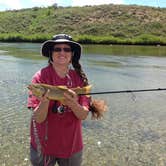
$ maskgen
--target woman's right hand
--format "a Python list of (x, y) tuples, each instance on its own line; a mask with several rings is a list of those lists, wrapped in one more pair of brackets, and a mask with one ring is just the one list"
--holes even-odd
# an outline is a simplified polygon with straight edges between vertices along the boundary
[[(36, 98), (41, 102), (48, 102), (49, 101), (48, 96), (48, 95), (50, 91), (49, 89), (40, 97), (35, 95)], [(33, 95), (33, 86), (29, 85), (28, 84), (28, 88), (32, 93)]]
[(43, 95), (42, 97), (37, 97), (40, 102), (44, 103), (45, 102), (49, 102), (48, 95), (50, 91), (49, 88)]

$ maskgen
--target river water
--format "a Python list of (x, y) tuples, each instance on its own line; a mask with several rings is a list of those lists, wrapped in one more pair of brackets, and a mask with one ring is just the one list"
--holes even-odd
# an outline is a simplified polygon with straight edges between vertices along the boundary
[[(84, 155), (83, 166), (166, 166), (166, 160), (166, 91), (131, 93), (97, 95), (92, 97), (99, 99), (104, 99), (108, 106), (108, 110), (105, 114), (103, 119), (96, 121), (91, 119), (89, 114), (88, 119), (83, 122), (84, 150)], [(30, 43), (0, 43), (0, 116), (0, 165), (5, 166), (29, 166), (29, 127), (31, 112), (27, 110), (26, 106), (27, 96), (27, 86), (30, 82), (32, 75), (42, 67), (47, 65), (47, 59), (40, 57), (40, 44)], [(138, 46), (84, 45), (81, 59), (81, 63), (84, 70), (87, 74), (89, 81), (93, 86), (92, 92), (120, 90), (148, 89), (153, 88), (166, 88), (166, 47), (154, 46)]]

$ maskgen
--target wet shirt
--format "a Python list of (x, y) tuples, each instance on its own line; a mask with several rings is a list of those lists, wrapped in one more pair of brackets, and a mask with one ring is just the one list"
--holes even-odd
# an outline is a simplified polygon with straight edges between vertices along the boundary
[[(52, 111), (55, 104), (55, 101), (50, 101), (48, 110), (48, 114), (46, 120), (40, 124), (36, 123), (37, 131), (40, 142), (42, 148), (42, 152), (46, 155), (52, 155), (56, 157), (64, 158), (68, 158), (69, 157), (73, 154), (81, 150), (82, 150), (83, 146), (82, 135), (82, 129), (81, 120), (78, 119), (70, 109), (71, 108), (67, 108), (65, 112), (61, 114)], [(59, 77), (51, 65), (48, 66), (42, 69), (35, 74), (32, 79), (32, 83), (43, 83), (56, 86), (61, 85), (65, 85), (71, 88), (79, 87), (83, 87), (83, 83), (79, 75), (73, 70), (69, 70), (68, 77), (63, 78)], [(29, 92), (27, 107), (35, 108), (39, 104), (39, 100)], [(80, 96), (78, 100), (81, 105), (86, 107), (89, 108), (89, 98), (85, 96)], [(34, 131), (32, 123), (31, 124), (31, 143), (33, 147), (37, 148), (35, 141)]]

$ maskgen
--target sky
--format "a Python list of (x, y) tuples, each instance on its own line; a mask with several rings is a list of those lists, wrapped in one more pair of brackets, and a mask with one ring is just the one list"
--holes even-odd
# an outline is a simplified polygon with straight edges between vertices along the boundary
[(0, 0), (0, 11), (9, 10), (26, 8), (39, 7), (45, 7), (50, 6), (55, 3), (57, 3), (59, 7), (60, 6), (65, 6), (63, 7), (70, 6), (78, 6), (93, 5), (108, 4), (112, 3), (113, 4), (134, 4), (147, 6), (162, 7), (166, 8), (166, 0)]

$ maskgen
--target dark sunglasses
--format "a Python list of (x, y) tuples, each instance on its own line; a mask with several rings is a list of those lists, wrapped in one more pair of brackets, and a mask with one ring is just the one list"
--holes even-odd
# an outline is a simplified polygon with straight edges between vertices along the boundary
[(72, 51), (71, 48), (63, 47), (65, 48), (56, 47), (55, 49), (54, 47), (52, 51), (55, 52), (61, 52), (63, 50), (65, 52), (71, 52)]

